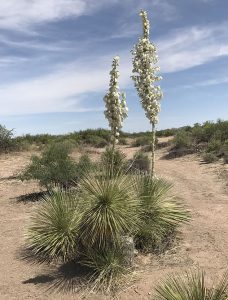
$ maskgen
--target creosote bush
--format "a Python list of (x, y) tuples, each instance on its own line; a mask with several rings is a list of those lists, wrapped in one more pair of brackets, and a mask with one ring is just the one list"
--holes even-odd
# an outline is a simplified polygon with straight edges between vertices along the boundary
[(47, 149), (43, 151), (41, 157), (37, 156), (32, 156), (31, 162), (19, 176), (22, 181), (27, 180), (37, 180), (42, 188), (43, 186), (48, 190), (52, 190), (55, 186), (59, 186), (61, 188), (69, 188), (73, 183), (78, 182), (81, 177), (83, 176), (85, 169), (93, 169), (93, 164), (87, 155), (82, 155), (78, 163), (77, 163), (71, 159), (70, 155), (73, 145), (68, 142), (63, 142), (61, 143), (55, 143), (50, 145)]
[(1, 125), (0, 126), (0, 152), (5, 152), (9, 151), (12, 147), (12, 140), (13, 134), (12, 130), (5, 129), (7, 128)]
[(208, 157), (217, 157), (218, 159), (223, 157), (225, 163), (226, 159), (225, 157), (226, 155), (224, 149), (226, 148), (226, 144), (228, 140), (228, 121), (224, 121), (218, 120), (216, 123), (207, 121), (201, 125), (197, 123), (192, 127), (188, 126), (183, 127), (176, 131), (174, 138), (172, 142), (173, 148), (172, 146), (167, 157), (171, 158), (184, 155), (189, 154), (196, 152), (201, 154), (205, 157), (205, 152), (208, 153)]
[(132, 144), (133, 147), (136, 147), (150, 145), (151, 143), (151, 138), (148, 136), (141, 136), (143, 137), (139, 137), (134, 140)]
[(214, 153), (210, 152), (209, 153), (205, 153), (203, 156), (203, 159), (205, 163), (212, 163), (218, 161), (218, 158)]
[(228, 273), (225, 274), (217, 284), (212, 287), (207, 287), (206, 284), (205, 276), (204, 272), (199, 271), (195, 273), (191, 272), (186, 272), (185, 274), (177, 276), (173, 276), (162, 282), (156, 289), (156, 294), (154, 300), (228, 300)]
[(149, 172), (150, 170), (150, 161), (148, 155), (142, 152), (143, 151), (139, 151), (135, 153), (132, 160), (130, 160), (130, 171), (133, 172), (139, 172), (137, 171), (145, 172)]

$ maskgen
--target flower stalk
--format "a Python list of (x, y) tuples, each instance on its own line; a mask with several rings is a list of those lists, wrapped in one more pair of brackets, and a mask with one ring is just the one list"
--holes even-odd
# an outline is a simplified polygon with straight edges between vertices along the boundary
[(120, 131), (122, 127), (124, 120), (127, 116), (128, 109), (126, 105), (126, 96), (124, 92), (120, 92), (118, 82), (119, 84), (119, 78), (120, 74), (118, 70), (119, 64), (119, 56), (115, 56), (112, 63), (112, 68), (110, 72), (110, 81), (108, 93), (105, 95), (104, 100), (106, 109), (104, 112), (105, 116), (108, 121), (110, 129), (111, 129), (112, 157), (111, 170), (113, 170), (114, 158), (116, 145), (118, 144), (119, 140)]
[(156, 73), (161, 69), (157, 66), (158, 58), (155, 45), (150, 41), (150, 24), (147, 16), (147, 12), (142, 10), (139, 15), (142, 17), (143, 29), (143, 35), (135, 46), (132, 52), (133, 56), (133, 74), (132, 78), (139, 96), (142, 106), (145, 111), (146, 116), (149, 120), (152, 126), (151, 135), (152, 135), (151, 142), (151, 175), (154, 176), (155, 172), (155, 143), (156, 129), (155, 127), (158, 122), (158, 115), (160, 111), (160, 101), (163, 95), (162, 91), (159, 85), (155, 83), (163, 78)]

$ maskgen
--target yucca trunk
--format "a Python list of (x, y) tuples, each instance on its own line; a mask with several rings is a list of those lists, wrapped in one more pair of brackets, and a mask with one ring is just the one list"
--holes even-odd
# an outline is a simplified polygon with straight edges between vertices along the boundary
[(151, 134), (152, 132), (151, 147), (151, 176), (154, 177), (155, 173), (155, 142), (156, 132), (155, 125), (156, 124), (152, 123), (152, 129)]

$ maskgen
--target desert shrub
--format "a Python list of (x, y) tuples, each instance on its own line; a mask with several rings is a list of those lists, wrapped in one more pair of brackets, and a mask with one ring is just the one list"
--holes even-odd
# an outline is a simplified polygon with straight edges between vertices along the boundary
[(119, 145), (128, 145), (128, 142), (126, 138), (121, 137), (120, 139), (119, 137)]
[(207, 153), (206, 152), (203, 156), (203, 158), (204, 162), (208, 163), (212, 163), (217, 161), (218, 159), (218, 158), (215, 153), (211, 152)]
[(173, 128), (171, 129), (158, 130), (157, 132), (157, 136), (159, 137), (163, 137), (174, 136), (176, 133), (178, 129)]
[(73, 195), (63, 191), (56, 191), (42, 199), (44, 200), (33, 215), (27, 237), (28, 248), (35, 257), (42, 262), (42, 261), (61, 260), (66, 261), (76, 257), (78, 249), (77, 239), (81, 214), (81, 210)]
[(133, 147), (137, 147), (141, 146), (150, 145), (151, 143), (151, 137), (149, 136), (142, 136), (137, 138), (133, 141), (132, 145)]
[(228, 140), (226, 140), (223, 146), (223, 149), (222, 149), (224, 157), (223, 156), (224, 160), (224, 163), (228, 163)]
[[(117, 149), (113, 152), (113, 149), (109, 147), (108, 146), (102, 154), (101, 153), (100, 163), (101, 167), (108, 172), (114, 176), (116, 176), (121, 173), (126, 172), (128, 163), (126, 159), (126, 155), (121, 151)], [(111, 169), (113, 165), (113, 170), (111, 170)]]
[(182, 130), (178, 132), (177, 133), (174, 137), (173, 142), (175, 148), (188, 148), (192, 147), (193, 143), (192, 135), (189, 133), (185, 131)]
[(88, 144), (94, 147), (98, 148), (102, 148), (108, 145), (108, 142), (103, 138), (98, 136), (94, 136), (90, 135), (92, 136), (88, 136), (82, 141), (86, 144)]
[(74, 133), (75, 136), (77, 134), (77, 137), (79, 141), (79, 143), (82, 143), (94, 146), (95, 147), (101, 148), (106, 146), (110, 140), (110, 131), (103, 129), (86, 129), (88, 130), (80, 131), (78, 133)]
[(141, 151), (135, 153), (132, 160), (131, 159), (129, 163), (130, 167), (130, 170), (133, 172), (141, 171), (145, 172), (149, 172), (150, 168), (150, 161), (148, 155), (144, 153)]
[(196, 273), (191, 273), (189, 272), (179, 276), (173, 276), (162, 282), (156, 289), (156, 296), (153, 298), (156, 300), (228, 300), (228, 273), (225, 274), (217, 285), (215, 285), (212, 287), (207, 287), (205, 283), (206, 282), (204, 273), (199, 271)]
[(58, 185), (63, 188), (66, 188), (70, 186), (74, 180), (76, 180), (78, 176), (76, 167), (76, 163), (71, 159), (69, 155), (71, 147), (68, 143), (56, 143), (51, 145), (42, 153), (41, 157), (37, 156), (32, 156), (31, 162), (28, 166), (22, 173), (19, 177), (22, 181), (25, 180), (38, 180), (40, 185), (50, 190), (55, 186)]
[(5, 126), (0, 125), (0, 152), (6, 152), (11, 151), (14, 145), (13, 144), (13, 132), (12, 130), (8, 130)]
[(136, 175), (134, 185), (137, 195), (140, 200), (140, 212), (141, 226), (135, 238), (136, 247), (144, 251), (160, 251), (170, 242), (170, 238), (180, 223), (187, 222), (189, 219), (189, 214), (182, 205), (174, 200), (170, 193), (172, 185), (163, 179), (153, 178), (149, 175)]
[(206, 152), (217, 152), (217, 153), (221, 150), (222, 146), (222, 144), (221, 140), (213, 138), (213, 139), (210, 140), (207, 145)]

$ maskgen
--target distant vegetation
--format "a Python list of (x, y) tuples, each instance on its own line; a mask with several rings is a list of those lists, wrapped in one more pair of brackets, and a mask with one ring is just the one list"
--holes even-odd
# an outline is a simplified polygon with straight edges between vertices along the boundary
[[(166, 129), (157, 131), (157, 137), (163, 137), (174, 136), (173, 141), (172, 142), (160, 143), (156, 140), (157, 147), (172, 145), (167, 158), (171, 158), (193, 153), (201, 153), (204, 160), (208, 163), (213, 162), (223, 157), (224, 163), (228, 163), (228, 121), (223, 121), (219, 120), (216, 122), (212, 122), (208, 121), (202, 124), (197, 123), (192, 126), (186, 126), (179, 128)], [(82, 145), (87, 145), (98, 148), (106, 147), (110, 142), (110, 131), (105, 129), (89, 129), (82, 131), (75, 132), (63, 135), (42, 134), (34, 135), (27, 134), (23, 136), (17, 137), (13, 137), (13, 131), (5, 128), (4, 126), (0, 125), (0, 153), (29, 149), (32, 145), (42, 150), (45, 147), (55, 143), (65, 142), (75, 147)], [(126, 145), (128, 144), (134, 147), (141, 147), (144, 152), (150, 151), (151, 136), (151, 132), (144, 132), (132, 133), (120, 132), (119, 144)]]
[(175, 134), (172, 142), (172, 146), (169, 153), (170, 158), (192, 153), (201, 153), (204, 160), (208, 163), (213, 162), (222, 157), (226, 164), (228, 161), (228, 121), (223, 121), (219, 120), (216, 122), (210, 122), (208, 121), (202, 124), (196, 123), (193, 127), (187, 126), (177, 130)]

